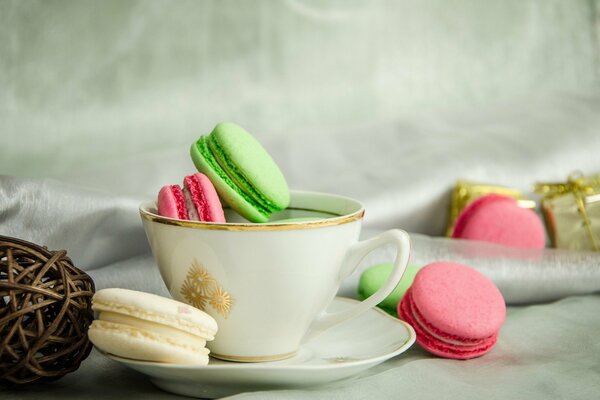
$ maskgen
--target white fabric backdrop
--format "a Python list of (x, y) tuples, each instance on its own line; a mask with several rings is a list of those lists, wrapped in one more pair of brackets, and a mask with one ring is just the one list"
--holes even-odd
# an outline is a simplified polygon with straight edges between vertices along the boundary
[[(359, 125), (388, 122), (419, 113), (432, 122), (440, 110), (463, 109), (515, 99), (524, 95), (586, 90), (599, 82), (598, 46), (594, 31), (594, 2), (586, 0), (508, 0), (502, 1), (456, 0), (450, 5), (444, 0), (401, 1), (393, 0), (361, 1), (357, 0), (215, 1), (66, 0), (51, 2), (40, 0), (7, 0), (0, 2), (0, 119), (1, 123), (0, 173), (58, 178), (73, 170), (116, 162), (125, 157), (187, 145), (193, 137), (210, 130), (217, 121), (233, 119), (264, 140), (274, 137), (287, 138), (296, 130), (321, 137)], [(29, 162), (20, 162), (25, 153)]]

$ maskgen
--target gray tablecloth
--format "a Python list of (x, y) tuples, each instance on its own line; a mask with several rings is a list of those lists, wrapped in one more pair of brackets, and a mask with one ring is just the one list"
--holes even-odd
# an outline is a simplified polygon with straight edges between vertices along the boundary
[[(596, 398), (600, 392), (600, 343), (596, 335), (600, 330), (600, 295), (571, 296), (553, 303), (508, 307), (508, 316), (495, 349), (484, 357), (467, 361), (447, 360), (428, 355), (415, 344), (409, 351), (351, 379), (316, 388), (298, 390), (294, 389), (240, 394), (233, 398), (256, 399), (394, 399), (407, 398), (430, 399), (450, 398), (471, 399), (543, 398), (588, 399)], [(170, 399), (179, 397), (161, 391), (153, 386), (147, 378), (93, 351), (91, 355), (77, 371), (54, 383), (0, 392), (1, 399), (91, 399), (114, 398), (145, 399)], [(100, 287), (117, 286), (147, 290), (151, 288), (164, 295), (166, 291), (151, 257), (146, 255), (134, 258), (90, 273)]]

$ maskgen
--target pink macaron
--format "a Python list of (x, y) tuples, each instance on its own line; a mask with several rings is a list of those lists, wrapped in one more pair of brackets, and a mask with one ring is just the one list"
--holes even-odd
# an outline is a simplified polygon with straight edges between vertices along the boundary
[(534, 211), (520, 207), (514, 198), (495, 194), (490, 194), (478, 198), (465, 207), (457, 218), (452, 237), (455, 238), (484, 241), (508, 246), (526, 248), (535, 248), (539, 249), (545, 247), (545, 236), (543, 224)]
[(490, 351), (496, 343), (499, 331), (505, 319), (506, 309), (504, 300), (500, 292), (492, 282), (477, 271), (464, 265), (448, 262), (437, 262), (428, 265), (419, 270), (412, 285), (398, 306), (398, 317), (410, 324), (416, 331), (418, 344), (429, 352), (442, 357), (456, 359), (468, 359), (478, 357)]
[(158, 195), (158, 214), (162, 216), (184, 220), (212, 222), (225, 222), (224, 212), (218, 195), (212, 183), (206, 175), (199, 173), (184, 177), (183, 188), (178, 185), (169, 185), (162, 187)]

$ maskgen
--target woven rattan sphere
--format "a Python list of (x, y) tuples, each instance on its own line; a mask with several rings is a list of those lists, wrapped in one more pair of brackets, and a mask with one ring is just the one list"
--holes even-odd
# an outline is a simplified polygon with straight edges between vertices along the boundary
[(94, 293), (94, 285), (92, 279), (82, 271), (75, 267), (64, 251), (50, 251), (46, 248), (18, 239), (0, 236), (0, 383), (19, 384), (56, 379), (77, 369), (82, 361), (89, 355), (91, 345), (87, 337), (87, 330), (93, 318), (91, 307), (91, 300)]

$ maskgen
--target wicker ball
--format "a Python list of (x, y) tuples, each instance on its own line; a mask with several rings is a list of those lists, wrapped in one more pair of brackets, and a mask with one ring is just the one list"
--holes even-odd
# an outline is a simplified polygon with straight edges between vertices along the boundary
[(87, 337), (87, 330), (93, 318), (91, 307), (91, 300), (94, 293), (94, 283), (86, 273), (75, 267), (64, 251), (50, 251), (46, 248), (18, 239), (0, 236), (0, 382), (4, 384), (21, 384), (56, 379), (77, 369), (82, 361), (88, 356), (91, 350), (91, 345)]

